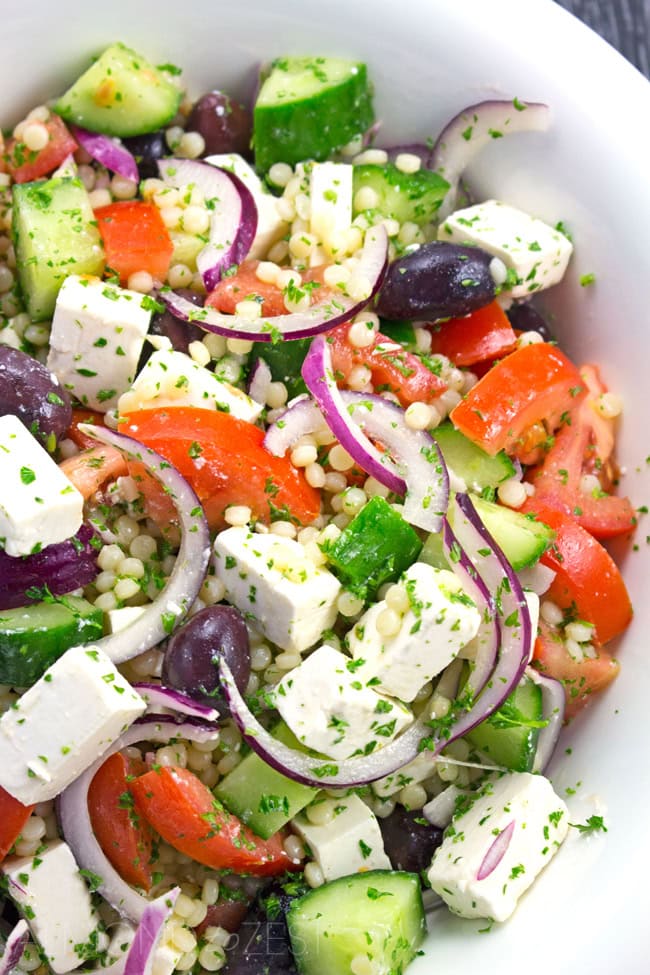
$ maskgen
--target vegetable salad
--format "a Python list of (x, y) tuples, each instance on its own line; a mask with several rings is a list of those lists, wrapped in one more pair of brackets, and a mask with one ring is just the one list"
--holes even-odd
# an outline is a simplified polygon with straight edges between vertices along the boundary
[[(568, 835), (570, 813), (545, 774), (563, 727), (617, 676), (618, 666), (607, 645), (627, 627), (633, 612), (623, 579), (602, 541), (632, 534), (636, 518), (630, 500), (616, 495), (615, 425), (622, 406), (596, 364), (572, 362), (557, 343), (534, 298), (571, 272), (571, 234), (501, 200), (473, 200), (461, 177), (483, 145), (506, 134), (547, 129), (548, 106), (515, 98), (469, 106), (428, 143), (382, 148), (366, 65), (334, 58), (279, 58), (263, 69), (254, 105), (242, 105), (220, 89), (190, 98), (174, 65), (157, 66), (119, 42), (106, 49), (66, 92), (35, 108), (0, 140), (0, 865), (4, 944), (0, 973), (110, 971), (112, 975), (170, 975), (175, 971), (326, 975), (402, 973), (426, 934), (425, 908), (444, 907), (463, 917), (503, 923)], [(607, 828), (594, 816), (580, 831)]]

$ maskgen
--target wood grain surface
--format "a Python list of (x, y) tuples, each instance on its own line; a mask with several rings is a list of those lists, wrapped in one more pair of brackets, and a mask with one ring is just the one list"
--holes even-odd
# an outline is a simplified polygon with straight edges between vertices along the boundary
[(650, 0), (556, 0), (566, 9), (582, 20), (602, 36), (648, 77), (650, 77)]

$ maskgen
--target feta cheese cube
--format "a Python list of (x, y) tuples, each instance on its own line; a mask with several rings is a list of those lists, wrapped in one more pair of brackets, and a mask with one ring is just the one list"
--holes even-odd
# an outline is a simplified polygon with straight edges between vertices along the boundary
[(60, 840), (48, 842), (44, 849), (40, 849), (37, 856), (7, 858), (1, 868), (9, 883), (9, 893), (27, 920), (34, 937), (40, 945), (52, 970), (61, 975), (79, 967), (84, 959), (83, 947), (98, 947), (98, 918), (93, 909), (89, 891), (80, 874), (78, 866), (68, 845)]
[(10, 556), (30, 555), (49, 545), (64, 541), (74, 535), (82, 524), (84, 499), (40, 443), (28, 431), (21, 421), (14, 415), (0, 416), (0, 544)]
[(322, 243), (330, 244), (336, 235), (343, 233), (350, 228), (352, 221), (353, 169), (351, 164), (329, 162), (313, 162), (310, 174), (310, 192), (311, 206), (310, 229)]
[(343, 759), (359, 754), (367, 754), (386, 745), (413, 720), (413, 714), (400, 703), (381, 696), (371, 687), (365, 686), (358, 678), (353, 661), (329, 645), (324, 645), (315, 651), (297, 667), (287, 673), (276, 687), (274, 695), (276, 707), (287, 724), (299, 740), (312, 749), (334, 759)]
[(327, 882), (356, 873), (377, 870), (391, 869), (391, 863), (384, 850), (383, 839), (376, 817), (366, 804), (357, 796), (353, 794), (337, 800), (334, 810), (334, 820), (323, 825), (314, 825), (302, 812), (292, 822), (293, 827), (310, 849)]
[(104, 412), (116, 406), (119, 396), (127, 390), (133, 381), (151, 317), (150, 297), (109, 284), (95, 277), (72, 275), (65, 279), (57, 298), (51, 332), (47, 365), (60, 381), (84, 406)]
[(255, 423), (263, 409), (263, 405), (255, 402), (247, 394), (228, 383), (219, 379), (214, 373), (196, 363), (185, 353), (169, 350), (160, 350), (153, 353), (129, 389), (120, 396), (117, 409), (123, 414), (143, 409), (153, 409), (170, 406), (187, 406), (227, 412), (240, 419)]
[(452, 213), (439, 228), (438, 235), (441, 240), (475, 245), (501, 259), (517, 276), (517, 282), (508, 293), (514, 298), (526, 297), (536, 291), (550, 287), (562, 279), (572, 253), (573, 247), (567, 237), (539, 219), (497, 200), (487, 201)]
[(126, 681), (103, 651), (90, 645), (71, 648), (0, 718), (0, 786), (25, 805), (35, 804), (54, 798), (97, 758), (146, 708), (146, 703)]
[(460, 591), (460, 582), (451, 571), (437, 569), (425, 563), (416, 562), (403, 574), (401, 581), (409, 598), (410, 608), (403, 614), (400, 630), (392, 637), (381, 636), (377, 628), (378, 617), (388, 606), (383, 600), (370, 607), (346, 637), (348, 647), (356, 661), (362, 661), (358, 675), (364, 682), (371, 678), (377, 678), (381, 690), (404, 701), (411, 702), (425, 683), (443, 670), (475, 635), (480, 624), (480, 614), (468, 596)]
[(436, 759), (431, 751), (423, 750), (417, 757), (397, 771), (386, 776), (372, 783), (372, 788), (376, 795), (382, 798), (388, 798), (409, 785), (422, 782), (434, 775), (436, 771)]
[(324, 631), (332, 626), (337, 616), (337, 598), (341, 589), (338, 580), (326, 569), (318, 568), (305, 555), (303, 546), (295, 540), (255, 533), (244, 527), (233, 527), (222, 532), (217, 536), (214, 547), (216, 573), (226, 587), (227, 599), (270, 640), (287, 651), (301, 652), (317, 643)]
[(258, 221), (256, 234), (248, 256), (254, 259), (265, 259), (269, 248), (286, 233), (288, 225), (282, 219), (277, 211), (276, 198), (264, 186), (252, 167), (238, 154), (217, 154), (205, 157), (204, 162), (229, 171), (239, 178), (249, 190), (253, 196), (257, 209)]
[(528, 773), (506, 773), (489, 778), (453, 819), (442, 844), (434, 854), (428, 878), (432, 887), (454, 913), (470, 918), (489, 918), (503, 922), (513, 913), (519, 899), (558, 850), (568, 831), (568, 810), (545, 777)]

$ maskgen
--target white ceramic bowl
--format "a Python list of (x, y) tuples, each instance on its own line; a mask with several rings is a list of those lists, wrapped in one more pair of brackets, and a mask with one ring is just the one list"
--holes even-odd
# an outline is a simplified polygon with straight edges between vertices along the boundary
[[(88, 57), (113, 40), (122, 39), (156, 61), (172, 61), (183, 66), (190, 90), (196, 94), (214, 85), (240, 93), (249, 91), (257, 62), (285, 53), (338, 54), (366, 59), (375, 83), (378, 116), (384, 120), (382, 139), (407, 142), (436, 133), (449, 116), (468, 103), (495, 96), (544, 100), (552, 106), (555, 124), (549, 134), (516, 136), (493, 144), (470, 173), (480, 194), (499, 196), (554, 223), (562, 218), (573, 231), (577, 250), (564, 283), (545, 298), (563, 345), (578, 360), (598, 361), (609, 384), (625, 398), (619, 451), (625, 471), (622, 487), (639, 506), (650, 502), (648, 406), (650, 243), (650, 86), (630, 65), (588, 30), (549, 0), (258, 0), (136, 3), (131, 0), (111, 0), (105, 5), (32, 1), (3, 11), (0, 123), (16, 122), (24, 110), (62, 90), (88, 62)], [(566, 733), (563, 750), (551, 770), (558, 790), (576, 789), (570, 800), (574, 822), (602, 811), (610, 831), (588, 838), (574, 835), (507, 923), (488, 934), (476, 934), (481, 925), (436, 913), (424, 954), (408, 972), (547, 975), (551, 972), (604, 975), (617, 970), (633, 975), (648, 971), (650, 899), (650, 783), (646, 743), (650, 726), (650, 667), (648, 663), (650, 548), (643, 519), (636, 539), (640, 551), (624, 550), (621, 560), (636, 608), (635, 620), (619, 646), (622, 676)], [(595, 272), (597, 284), (585, 289), (578, 284), (584, 272)]]

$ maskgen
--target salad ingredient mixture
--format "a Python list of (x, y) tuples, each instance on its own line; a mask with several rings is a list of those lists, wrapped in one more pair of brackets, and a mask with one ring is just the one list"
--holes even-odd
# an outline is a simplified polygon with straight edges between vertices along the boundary
[(242, 105), (218, 88), (192, 100), (172, 64), (156, 66), (119, 42), (106, 49), (63, 95), (34, 109), (0, 140), (0, 924), (5, 939), (0, 973), (166, 975), (176, 971), (325, 975), (399, 975), (417, 954), (426, 932), (425, 908), (444, 905), (462, 917), (504, 922), (568, 835), (570, 814), (545, 774), (563, 726), (615, 678), (619, 668), (607, 645), (629, 625), (632, 609), (622, 576), (601, 540), (631, 534), (636, 520), (630, 500), (616, 496), (615, 423), (622, 406), (593, 363), (575, 364), (559, 348), (533, 298), (569, 274), (573, 245), (566, 232), (499, 200), (473, 201), (462, 181), (465, 165), (489, 140), (549, 126), (548, 107), (515, 99), (474, 104), (452, 119), (435, 142), (381, 149), (366, 65), (332, 57), (281, 57), (262, 70), (254, 105)]

